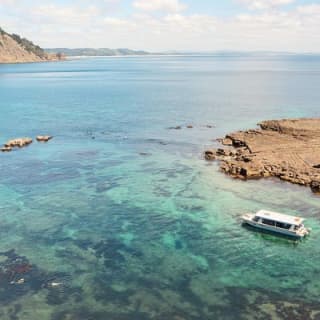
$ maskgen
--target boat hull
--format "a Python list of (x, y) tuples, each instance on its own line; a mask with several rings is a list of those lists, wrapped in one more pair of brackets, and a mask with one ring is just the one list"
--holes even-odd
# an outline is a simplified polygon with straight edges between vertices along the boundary
[(250, 227), (254, 227), (255, 229), (259, 229), (264, 231), (273, 232), (271, 233), (282, 235), (292, 237), (290, 238), (300, 239), (304, 237), (303, 235), (299, 235), (293, 232), (288, 231), (286, 230), (276, 229), (271, 226), (264, 225), (251, 221), (245, 221), (244, 219), (243, 224), (249, 225)]
[(287, 236), (292, 238), (299, 239), (304, 238), (305, 236), (309, 234), (309, 233), (308, 229), (298, 233), (293, 231), (283, 229), (272, 226), (266, 225), (252, 220), (252, 219), (254, 215), (248, 214), (242, 217), (243, 221), (243, 224), (245, 224), (255, 228), (258, 229), (265, 231), (272, 232), (272, 233)]

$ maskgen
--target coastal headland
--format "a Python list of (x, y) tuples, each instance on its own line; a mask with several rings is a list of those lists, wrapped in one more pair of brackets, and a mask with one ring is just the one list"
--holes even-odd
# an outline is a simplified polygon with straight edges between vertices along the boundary
[(205, 160), (216, 160), (220, 161), (220, 167), (223, 172), (233, 177), (243, 179), (255, 179), (267, 177), (277, 177), (282, 180), (297, 184), (311, 187), (312, 191), (316, 193), (320, 193), (320, 118), (314, 119), (294, 119), (272, 120), (264, 121), (258, 124), (260, 128), (234, 132), (226, 135), (225, 138), (217, 140), (225, 147), (221, 148), (205, 150)]
[(53, 54), (45, 52), (42, 48), (35, 44), (31, 41), (16, 34), (10, 34), (6, 32), (0, 27), (0, 64), (5, 63), (21, 63), (40, 62), (59, 61), (65, 59), (64, 55), (60, 53), (55, 53)]

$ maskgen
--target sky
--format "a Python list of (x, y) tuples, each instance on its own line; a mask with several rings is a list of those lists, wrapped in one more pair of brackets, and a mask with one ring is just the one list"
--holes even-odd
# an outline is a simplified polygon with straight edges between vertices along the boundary
[(320, 53), (320, 0), (88, 0), (0, 0), (0, 26), (9, 33), (17, 33), (46, 48), (61, 47), (78, 48), (82, 47), (107, 48), (126, 48), (146, 50), (151, 52), (168, 51), (268, 51), (307, 52)]

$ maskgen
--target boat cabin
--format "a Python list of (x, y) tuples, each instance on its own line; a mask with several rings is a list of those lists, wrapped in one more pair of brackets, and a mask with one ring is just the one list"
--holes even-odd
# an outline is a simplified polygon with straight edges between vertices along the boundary
[(261, 210), (256, 213), (254, 219), (253, 217), (253, 221), (259, 222), (263, 224), (289, 230), (290, 228), (294, 227), (294, 229), (297, 229), (302, 226), (304, 219), (303, 219), (299, 217), (291, 216), (279, 213), (263, 210)]
[(292, 216), (275, 212), (265, 210), (261, 210), (253, 214), (245, 214), (242, 218), (244, 223), (248, 224), (257, 228), (275, 232), (300, 238), (310, 233), (310, 229), (306, 228), (303, 224), (304, 219), (300, 217)]

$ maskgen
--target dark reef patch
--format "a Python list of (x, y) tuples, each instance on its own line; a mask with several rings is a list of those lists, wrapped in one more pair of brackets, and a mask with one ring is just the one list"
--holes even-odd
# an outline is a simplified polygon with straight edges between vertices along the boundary
[[(58, 312), (52, 315), (51, 320), (110, 320), (151, 320), (150, 316), (145, 313), (139, 312), (129, 313), (119, 312), (93, 311), (84, 307), (80, 308), (77, 308), (69, 310), (63, 311)], [(159, 318), (154, 318), (157, 320)]]
[(3, 166), (2, 170), (5, 172), (4, 178), (9, 184), (16, 185), (25, 185), (29, 186), (32, 185), (45, 184), (69, 180), (74, 179), (80, 177), (79, 169), (82, 169), (82, 165), (77, 162), (70, 163), (66, 161), (61, 161), (57, 162), (51, 161), (47, 162), (37, 161), (32, 161), (28, 160), (30, 161), (19, 162), (14, 165), (11, 163)]
[(102, 275), (97, 275), (95, 278), (95, 283), (98, 285), (95, 285), (94, 292), (94, 296), (97, 301), (112, 303), (117, 305), (120, 307), (126, 305), (126, 306), (130, 305), (129, 297), (133, 295), (135, 291), (132, 289), (127, 289), (126, 291), (122, 291), (120, 292), (115, 290), (110, 286), (109, 279), (105, 279)]
[(96, 192), (99, 193), (105, 192), (114, 188), (118, 186), (119, 184), (117, 182), (113, 181), (107, 182), (109, 181), (105, 182), (97, 183), (96, 188)]
[(116, 239), (108, 239), (98, 243), (93, 246), (96, 256), (104, 259), (104, 264), (107, 268), (112, 269), (115, 271), (120, 271), (124, 267), (123, 265), (126, 260), (126, 255), (130, 255), (139, 258), (143, 256), (142, 252), (139, 250), (128, 246), (124, 244), (120, 241)]
[[(227, 302), (225, 307), (221, 306), (217, 308), (213, 308), (216, 314), (223, 314), (226, 319), (235, 320), (241, 319), (246, 320), (250, 314), (251, 319), (261, 320), (262, 319), (270, 320), (274, 318), (275, 313), (278, 319), (289, 320), (302, 320), (313, 319), (317, 320), (320, 319), (320, 302), (302, 300), (291, 298), (293, 299), (284, 298), (281, 294), (267, 290), (261, 289), (249, 289), (237, 287), (229, 287), (225, 289), (227, 294), (226, 294), (225, 298)], [(233, 308), (228, 307), (232, 304)]]
[(83, 292), (82, 288), (78, 287), (73, 287), (69, 286), (64, 282), (58, 283), (60, 282), (55, 282), (58, 284), (56, 287), (52, 287), (52, 285), (48, 286), (47, 284), (48, 292), (46, 299), (46, 302), (50, 305), (59, 305), (67, 302), (68, 301), (72, 301), (78, 303), (82, 301), (83, 297)]
[(175, 249), (178, 250), (183, 249), (183, 245), (182, 241), (178, 240), (175, 240)]
[(8, 250), (10, 251), (0, 253), (0, 257), (2, 257), (0, 265), (0, 304), (6, 305), (7, 304), (13, 302), (18, 298), (30, 292), (36, 292), (40, 290), (46, 281), (46, 275), (41, 271), (34, 265), (32, 265), (26, 257), (17, 255), (14, 250)]
[[(65, 273), (53, 273), (42, 270), (30, 262), (27, 257), (21, 256), (16, 253), (15, 250), (10, 250), (5, 252), (0, 253), (1, 260), (0, 265), (0, 305), (6, 306), (7, 305), (13, 303), (22, 296), (28, 294), (33, 294), (45, 289), (47, 290), (47, 302), (50, 304), (59, 304), (63, 303), (72, 296), (81, 294), (80, 288), (73, 288), (69, 286), (70, 280), (70, 276)], [(16, 313), (20, 310), (16, 304), (14, 316), (12, 317), (16, 317)]]

